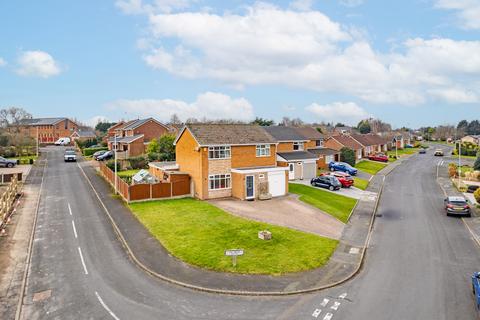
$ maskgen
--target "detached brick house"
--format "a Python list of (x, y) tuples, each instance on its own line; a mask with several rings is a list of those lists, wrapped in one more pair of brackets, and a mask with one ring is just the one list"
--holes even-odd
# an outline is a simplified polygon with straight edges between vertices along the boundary
[(288, 193), (288, 167), (277, 166), (277, 140), (260, 126), (239, 124), (187, 124), (179, 133), (175, 141), (176, 149), (176, 163), (179, 171), (188, 173), (191, 177), (194, 196), (200, 199), (210, 199), (226, 197), (233, 197), (245, 200), (282, 196)]
[(19, 127), (20, 133), (28, 136), (36, 140), (38, 134), (38, 139), (39, 143), (46, 144), (52, 144), (60, 138), (65, 137), (70, 137), (76, 130), (77, 132), (79, 126), (74, 122), (67, 118), (37, 118), (33, 119), (26, 119), (22, 121)]
[(325, 141), (325, 147), (339, 151), (344, 147), (346, 147), (354, 151), (356, 160), (362, 159), (363, 153), (363, 146), (358, 141), (353, 138), (348, 134), (341, 134), (339, 135), (335, 135), (328, 137)]
[(381, 137), (375, 134), (351, 134), (350, 136), (355, 140), (362, 145), (363, 149), (362, 150), (362, 157), (367, 157), (372, 154), (379, 152), (386, 152), (388, 149), (388, 140)]
[(110, 128), (107, 133), (107, 141), (109, 150), (115, 149), (115, 135), (116, 137), (117, 147), (116, 147), (118, 154), (121, 158), (126, 158), (139, 156), (145, 153), (147, 144), (153, 139), (169, 133), (170, 131), (168, 126), (152, 118), (145, 119), (134, 120), (115, 125)]

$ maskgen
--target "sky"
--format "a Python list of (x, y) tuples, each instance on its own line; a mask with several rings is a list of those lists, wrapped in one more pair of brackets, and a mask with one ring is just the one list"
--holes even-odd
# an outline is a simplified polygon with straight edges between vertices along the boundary
[(36, 117), (66, 116), (93, 125), (100, 119), (112, 121), (152, 116), (166, 123), (174, 113), (182, 120), (193, 118), (251, 120), (258, 116), (278, 121), (285, 116), (311, 122), (338, 122), (353, 124), (367, 117), (380, 118), (398, 128), (455, 123), (463, 119), (471, 120), (480, 118), (480, 0), (405, 0), (401, 1), (363, 0), (221, 1), (193, 0), (87, 0), (77, 1), (51, 0), (35, 1), (0, 1), (0, 108), (14, 106), (24, 108)]

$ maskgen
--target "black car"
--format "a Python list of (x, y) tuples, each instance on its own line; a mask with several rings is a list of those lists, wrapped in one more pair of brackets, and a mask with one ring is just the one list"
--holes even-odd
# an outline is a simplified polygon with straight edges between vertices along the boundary
[(340, 189), (342, 185), (341, 184), (339, 180), (334, 176), (327, 175), (325, 176), (320, 176), (312, 179), (311, 181), (311, 185), (313, 186), (320, 187), (328, 189), (332, 191)]
[(421, 148), (419, 152), (421, 154), (426, 154), (426, 149), (422, 148)]
[(97, 157), (97, 159), (98, 161), (102, 161), (111, 159), (114, 155), (113, 151), (108, 151), (106, 152), (100, 156)]
[(96, 152), (91, 156), (96, 160), (98, 160), (98, 156), (99, 157), (101, 156), (107, 152), (107, 150), (101, 150)]
[(474, 193), (479, 187), (480, 189), (480, 186), (476, 185), (469, 185), (467, 189), (468, 194), (469, 193)]
[(464, 215), (471, 216), (470, 207), (468, 202), (464, 197), (456, 196), (449, 196), (451, 197), (447, 197), (444, 201), (445, 208), (447, 216), (454, 215)]

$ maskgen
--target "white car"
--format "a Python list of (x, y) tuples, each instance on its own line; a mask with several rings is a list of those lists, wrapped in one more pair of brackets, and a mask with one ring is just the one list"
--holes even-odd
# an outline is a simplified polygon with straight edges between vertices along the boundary
[(70, 138), (66, 137), (61, 137), (63, 138), (59, 138), (55, 143), (55, 145), (61, 145), (66, 146), (64, 145), (69, 145), (71, 141)]
[(75, 150), (66, 150), (64, 156), (64, 160), (65, 162), (74, 161), (74, 163), (77, 159), (76, 158), (76, 154)]

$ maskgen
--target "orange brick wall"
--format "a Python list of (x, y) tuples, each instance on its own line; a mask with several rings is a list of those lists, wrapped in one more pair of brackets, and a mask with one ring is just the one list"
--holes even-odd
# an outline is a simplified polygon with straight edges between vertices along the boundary
[(277, 152), (288, 152), (293, 151), (293, 143), (291, 142), (279, 142), (277, 148)]
[(266, 157), (256, 157), (256, 146), (231, 146), (231, 164), (232, 168), (260, 167), (263, 166), (276, 166), (276, 148), (274, 144), (270, 144), (270, 156)]
[(154, 138), (158, 138), (165, 134), (169, 133), (166, 127), (163, 126), (152, 120), (151, 120), (146, 123), (133, 130), (130, 130), (132, 135), (144, 134), (144, 137), (145, 141), (149, 141)]
[[(79, 127), (73, 122), (69, 120), (64, 120), (55, 125), (42, 125), (38, 126), (38, 135), (40, 143), (53, 143), (59, 139), (63, 137), (70, 137)], [(37, 137), (37, 126), (27, 126), (20, 128), (20, 132), (34, 139), (38, 138)]]

